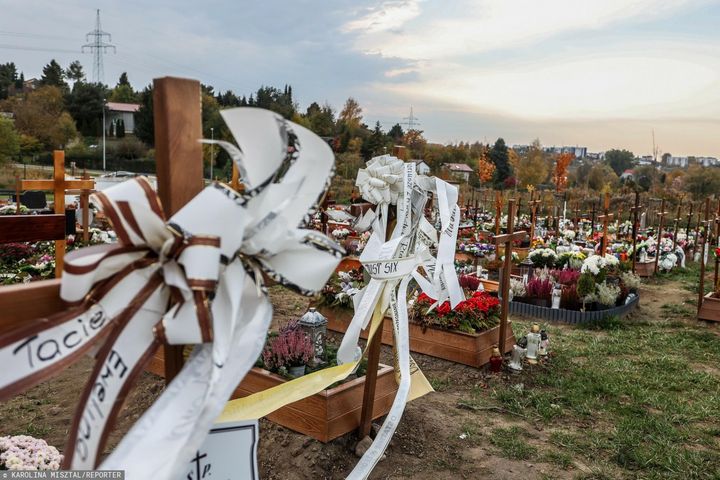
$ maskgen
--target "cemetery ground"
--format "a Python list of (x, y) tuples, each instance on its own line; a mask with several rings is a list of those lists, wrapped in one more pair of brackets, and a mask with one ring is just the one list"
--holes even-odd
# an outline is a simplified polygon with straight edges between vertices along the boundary
[[(546, 364), (527, 368), (520, 374), (494, 377), (480, 370), (417, 354), (413, 355), (437, 392), (409, 403), (385, 459), (379, 463), (370, 478), (454, 479), (459, 478), (536, 479), (606, 479), (639, 478), (720, 479), (720, 328), (695, 321), (698, 270), (693, 268), (648, 280), (641, 289), (641, 305), (630, 317), (582, 327), (550, 324), (551, 356)], [(355, 438), (350, 434), (325, 445), (262, 419), (259, 455), (261, 479), (343, 478), (357, 461), (353, 453)], [(62, 448), (74, 408), (92, 364), (88, 358), (63, 372), (60, 376), (0, 405), (3, 434), (30, 434)], [(110, 449), (161, 391), (163, 380), (146, 373), (130, 396), (110, 442)], [(280, 323), (303, 314), (308, 300), (273, 286), (271, 293), (276, 310), (275, 321)], [(513, 318), (515, 335), (520, 336), (529, 329), (531, 319)], [(391, 349), (383, 347), (382, 362), (391, 362)]]

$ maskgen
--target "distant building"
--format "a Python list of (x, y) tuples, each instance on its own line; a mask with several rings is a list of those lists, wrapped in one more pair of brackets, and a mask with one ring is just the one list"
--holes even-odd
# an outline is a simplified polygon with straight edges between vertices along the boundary
[(141, 105), (136, 104), (112, 102), (108, 102), (105, 118), (105, 131), (114, 131), (118, 120), (122, 119), (124, 124), (125, 133), (130, 134), (134, 132), (134, 113), (138, 111)]
[(628, 169), (624, 171), (620, 177), (620, 181), (634, 180), (634, 172), (632, 169)]
[(689, 158), (686, 156), (669, 156), (664, 158), (667, 166), (670, 166), (683, 168), (687, 168), (689, 164)]
[(33, 91), (39, 87), (40, 86), (40, 82), (39, 80), (35, 78), (30, 78), (32, 79), (28, 79), (23, 82), (23, 92), (26, 93)]
[(427, 175), (429, 174), (431, 169), (430, 168), (422, 159), (411, 159), (408, 161), (415, 163), (416, 165), (416, 169), (417, 173), (423, 175)]
[(457, 179), (465, 182), (469, 181), (470, 174), (473, 173), (473, 169), (466, 164), (458, 163), (446, 163), (442, 166), (451, 173), (451, 175)]
[(696, 157), (696, 161), (698, 165), (700, 165), (704, 167), (716, 166), (720, 165), (720, 161), (715, 157)]

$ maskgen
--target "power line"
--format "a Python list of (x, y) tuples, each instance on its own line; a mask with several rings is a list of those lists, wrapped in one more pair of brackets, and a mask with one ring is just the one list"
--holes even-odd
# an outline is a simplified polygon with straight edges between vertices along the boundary
[[(103, 54), (110, 50), (116, 53), (116, 47), (108, 42), (112, 41), (110, 34), (101, 30), (100, 15), (99, 8), (96, 12), (96, 29), (86, 34), (86, 39), (89, 43), (82, 46), (82, 53), (87, 48), (94, 56), (93, 71), (93, 75), (95, 83), (104, 83), (103, 58)], [(104, 40), (107, 36), (107, 42)]]
[(17, 45), (0, 44), (0, 49), (16, 50), (29, 51), (41, 51), (55, 53), (78, 53), (78, 50), (62, 49), (53, 48), (33, 47), (29, 47)]
[(415, 127), (420, 125), (419, 118), (415, 117), (413, 112), (413, 108), (411, 105), (410, 109), (410, 113), (408, 117), (403, 117), (403, 120), (408, 120), (404, 122), (401, 122), (401, 125), (407, 125), (408, 129), (409, 130), (413, 130), (417, 129)]

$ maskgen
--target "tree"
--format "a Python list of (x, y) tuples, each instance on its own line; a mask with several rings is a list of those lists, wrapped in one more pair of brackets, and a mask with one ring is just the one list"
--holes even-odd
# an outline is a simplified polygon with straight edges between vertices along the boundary
[(576, 156), (572, 153), (567, 152), (559, 154), (555, 162), (555, 166), (553, 174), (553, 182), (556, 186), (556, 191), (563, 191), (567, 185), (568, 177), (567, 173), (569, 165), (573, 162)]
[(101, 84), (94, 83), (76, 82), (73, 86), (71, 93), (67, 95), (67, 108), (77, 124), (78, 129), (82, 135), (87, 136), (97, 137), (102, 135), (102, 120), (104, 104), (104, 100), (107, 94), (106, 88)]
[(45, 86), (38, 89), (28, 94), (24, 101), (14, 102), (13, 109), (16, 119), (15, 125), (18, 131), (36, 138), (47, 149), (54, 149), (64, 145), (77, 134), (73, 119), (64, 109), (63, 95), (58, 87), (52, 86)]
[(478, 175), (480, 183), (488, 183), (493, 179), (493, 175), (495, 170), (495, 166), (490, 160), (488, 156), (488, 151), (484, 148), (478, 161)]
[(710, 195), (720, 191), (720, 169), (709, 167), (705, 168), (698, 166), (689, 167), (687, 174), (683, 178), (685, 188), (688, 193), (692, 194), (695, 200), (703, 200)]
[(64, 79), (65, 77), (65, 72), (59, 64), (53, 59), (43, 69), (43, 73), (40, 82), (41, 85), (46, 86), (54, 86), (59, 88), (64, 91), (67, 90), (68, 86)]
[(386, 137), (381, 128), (379, 120), (376, 124), (372, 134), (364, 139), (360, 152), (363, 157), (366, 161), (371, 159), (373, 157), (384, 153), (384, 147), (386, 147)]
[(523, 187), (534, 186), (544, 182), (548, 175), (547, 162), (546, 156), (538, 139), (536, 139), (528, 150), (519, 156), (518, 166), (514, 170), (519, 184)]
[(115, 133), (117, 138), (121, 138), (125, 137), (125, 126), (123, 118), (119, 119), (118, 120), (116, 127), (116, 131)]
[(154, 146), (154, 129), (153, 106), (153, 85), (148, 85), (140, 94), (140, 107), (138, 111), (134, 113), (134, 121), (135, 125), (134, 129), (134, 133), (137, 138), (149, 146)]
[(493, 176), (493, 182), (496, 189), (504, 189), (505, 185), (505, 181), (513, 176), (513, 172), (509, 162), (507, 146), (502, 138), (498, 138), (488, 155), (495, 168)]
[(78, 60), (74, 60), (68, 67), (65, 73), (66, 78), (75, 82), (80, 82), (84, 81), (85, 77), (85, 72), (84, 74), (83, 68), (81, 64)]
[(321, 107), (314, 101), (307, 109), (304, 118), (308, 121), (309, 127), (313, 132), (320, 136), (331, 137), (335, 136), (336, 130), (336, 125), (334, 112), (331, 106), (327, 104)]
[(24, 134), (19, 134), (19, 144), (20, 152), (19, 152), (21, 156), (33, 156), (42, 152), (43, 146), (39, 140), (32, 135)]
[(137, 103), (138, 99), (138, 95), (132, 87), (128, 79), (127, 73), (123, 72), (120, 76), (118, 82), (111, 92), (108, 98), (109, 101), (121, 103)]
[(11, 86), (15, 86), (18, 80), (17, 70), (14, 63), (10, 62), (5, 64), (0, 64), (0, 100), (8, 98)]
[(12, 120), (0, 117), (0, 165), (10, 160), (18, 155), (20, 151), (20, 146), (19, 137)]
[(412, 158), (423, 158), (425, 149), (427, 142), (423, 135), (423, 131), (421, 130), (412, 129), (407, 131), (401, 142), (404, 145), (411, 151)]
[(633, 153), (627, 150), (612, 149), (605, 153), (605, 161), (613, 170), (617, 176), (622, 175), (625, 170), (632, 168), (635, 157)]
[(391, 137), (394, 141), (396, 143), (400, 141), (404, 135), (404, 132), (401, 126), (401, 125), (396, 123), (396, 124), (392, 126), (388, 133), (388, 136)]
[(588, 175), (587, 182), (588, 180), (588, 187), (597, 191), (601, 191), (608, 186), (615, 186), (618, 182), (618, 177), (615, 173), (612, 168), (605, 164), (596, 164), (591, 169)]
[(351, 134), (360, 128), (362, 120), (362, 109), (359, 104), (354, 98), (350, 97), (346, 101), (344, 106), (339, 116), (339, 123), (344, 124), (350, 132)]

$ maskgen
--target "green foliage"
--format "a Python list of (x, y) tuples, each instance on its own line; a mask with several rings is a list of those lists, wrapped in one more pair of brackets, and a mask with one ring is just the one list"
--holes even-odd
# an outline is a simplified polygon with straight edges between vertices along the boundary
[(632, 168), (635, 157), (633, 153), (627, 150), (612, 149), (607, 151), (605, 154), (605, 161), (613, 170), (618, 177), (626, 170)]
[(685, 189), (688, 193), (692, 194), (695, 200), (701, 200), (706, 198), (710, 195), (720, 191), (720, 169), (716, 168), (706, 168), (695, 166), (688, 170), (687, 174), (683, 177)]
[(10, 62), (4, 64), (0, 64), (0, 100), (8, 98), (11, 87), (16, 86), (19, 79), (18, 76), (17, 69), (14, 63)]
[(528, 460), (537, 456), (537, 448), (527, 443), (524, 437), (528, 434), (517, 426), (509, 428), (498, 428), (493, 430), (489, 441), (495, 446), (499, 448), (502, 456), (516, 460)]
[(71, 93), (68, 94), (66, 98), (67, 109), (74, 119), (81, 134), (85, 136), (102, 136), (102, 121), (104, 101), (107, 94), (106, 88), (100, 84), (80, 82), (76, 82), (73, 86)]
[(43, 73), (39, 83), (44, 86), (54, 86), (59, 88), (64, 91), (68, 88), (67, 84), (64, 79), (65, 77), (65, 72), (59, 64), (53, 59), (43, 69)]
[(510, 166), (507, 146), (502, 138), (498, 138), (493, 147), (489, 152), (489, 159), (495, 166), (495, 170), (493, 176), (493, 182), (496, 189), (504, 189), (505, 181), (513, 175), (512, 167)]
[(592, 274), (588, 272), (581, 274), (578, 280), (577, 287), (577, 293), (581, 298), (586, 297), (595, 293), (596, 283), (594, 278)]
[(15, 126), (20, 133), (34, 137), (48, 150), (64, 146), (77, 134), (72, 117), (65, 111), (62, 93), (58, 87), (52, 86), (38, 88), (26, 96), (24, 100), (13, 98), (12, 109), (15, 114)]
[(17, 156), (20, 152), (20, 138), (16, 130), (12, 120), (0, 117), (0, 165), (8, 161)]
[(117, 120), (115, 135), (118, 138), (124, 138), (125, 136), (125, 127), (124, 120), (122, 119)]
[(148, 85), (140, 94), (140, 108), (134, 115), (134, 120), (135, 124), (134, 133), (136, 137), (149, 146), (154, 146), (153, 90), (153, 85)]
[(65, 77), (75, 82), (79, 82), (84, 81), (85, 77), (85, 72), (84, 74), (83, 68), (80, 62), (77, 60), (71, 63), (68, 67), (65, 73)]
[(612, 168), (607, 165), (601, 164), (596, 164), (591, 169), (587, 178), (588, 187), (597, 191), (601, 191), (604, 187), (617, 185), (618, 177)]

